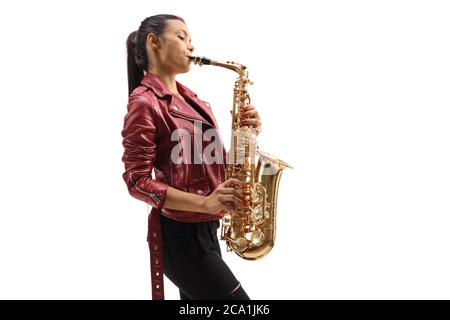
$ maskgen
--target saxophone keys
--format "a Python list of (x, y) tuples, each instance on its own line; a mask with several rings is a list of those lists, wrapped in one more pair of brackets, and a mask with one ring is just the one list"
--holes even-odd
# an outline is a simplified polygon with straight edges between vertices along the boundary
[(234, 246), (233, 246), (236, 250), (240, 252), (244, 251), (247, 247), (247, 240), (241, 236), (234, 241)]
[(263, 223), (265, 218), (267, 218), (264, 213), (262, 209), (261, 211), (261, 207), (256, 207), (252, 212), (251, 216), (251, 220), (254, 225), (257, 225)]
[(264, 239), (264, 233), (259, 230), (254, 230), (256, 231), (253, 231), (250, 238), (250, 243), (251, 241), (252, 246), (257, 247), (261, 245)]
[(222, 219), (222, 223), (224, 227), (231, 227), (231, 215), (229, 214), (225, 214)]

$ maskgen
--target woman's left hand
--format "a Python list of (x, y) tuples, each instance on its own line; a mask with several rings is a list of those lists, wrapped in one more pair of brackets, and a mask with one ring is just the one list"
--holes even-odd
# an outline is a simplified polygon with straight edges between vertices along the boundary
[(242, 110), (241, 123), (243, 125), (247, 125), (252, 126), (256, 131), (258, 135), (260, 133), (262, 124), (261, 125), (260, 117), (257, 111), (253, 105), (245, 105)]

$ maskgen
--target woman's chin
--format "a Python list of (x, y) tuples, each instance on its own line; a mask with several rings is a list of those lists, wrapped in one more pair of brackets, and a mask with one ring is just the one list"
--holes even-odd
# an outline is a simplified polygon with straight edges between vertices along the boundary
[(180, 68), (178, 73), (180, 73), (180, 74), (189, 72), (191, 68), (190, 64), (186, 66), (185, 66), (182, 68)]

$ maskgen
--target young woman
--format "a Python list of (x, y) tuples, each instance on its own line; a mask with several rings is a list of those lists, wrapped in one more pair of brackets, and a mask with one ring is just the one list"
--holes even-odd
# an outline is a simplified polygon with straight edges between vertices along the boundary
[[(180, 299), (249, 299), (242, 286), (222, 259), (217, 234), (222, 211), (227, 210), (233, 214), (242, 204), (240, 181), (232, 179), (224, 180), (225, 158), (226, 154), (218, 132), (218, 125), (209, 104), (199, 99), (196, 94), (175, 80), (177, 74), (185, 73), (190, 70), (190, 58), (194, 49), (188, 29), (182, 18), (171, 15), (154, 15), (143, 20), (138, 30), (130, 34), (127, 40), (128, 63), (129, 102), (122, 133), (124, 150), (123, 159), (125, 170), (123, 177), (132, 196), (151, 205), (148, 238), (150, 249), (153, 299), (164, 299), (163, 273), (180, 289)], [(243, 116), (247, 124), (255, 127), (258, 133), (261, 127), (259, 116), (254, 106), (248, 105)], [(198, 161), (198, 156), (203, 155), (211, 141), (204, 138), (206, 132), (216, 132), (214, 143), (216, 147), (210, 155), (217, 161)]]

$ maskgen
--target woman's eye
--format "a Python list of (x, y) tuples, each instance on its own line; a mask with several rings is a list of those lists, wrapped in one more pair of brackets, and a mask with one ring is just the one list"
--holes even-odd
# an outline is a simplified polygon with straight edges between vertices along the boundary
[(181, 39), (183, 42), (184, 38), (185, 37), (180, 36), (178, 36), (180, 40)]

